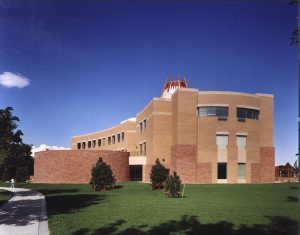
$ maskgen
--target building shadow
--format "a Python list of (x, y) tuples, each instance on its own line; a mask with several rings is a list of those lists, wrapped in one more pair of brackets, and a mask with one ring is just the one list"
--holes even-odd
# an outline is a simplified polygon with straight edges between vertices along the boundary
[(124, 220), (119, 220), (107, 226), (102, 227), (92, 231), (87, 228), (82, 228), (71, 234), (74, 235), (87, 235), (85, 234), (100, 235), (104, 234), (107, 235), (159, 235), (157, 234), (170, 235), (178, 234), (185, 235), (297, 235), (297, 222), (288, 218), (279, 216), (273, 217), (267, 217), (270, 219), (270, 223), (266, 224), (242, 225), (236, 227), (231, 223), (224, 221), (222, 221), (215, 223), (204, 224), (200, 222), (196, 216), (189, 216), (185, 215), (179, 220), (172, 220), (150, 228), (146, 231), (141, 228), (129, 228), (120, 231), (120, 226), (127, 222)]

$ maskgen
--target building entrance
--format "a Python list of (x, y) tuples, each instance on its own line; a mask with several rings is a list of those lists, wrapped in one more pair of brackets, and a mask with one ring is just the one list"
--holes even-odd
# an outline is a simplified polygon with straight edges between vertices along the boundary
[(130, 165), (130, 180), (133, 181), (142, 181), (142, 165)]

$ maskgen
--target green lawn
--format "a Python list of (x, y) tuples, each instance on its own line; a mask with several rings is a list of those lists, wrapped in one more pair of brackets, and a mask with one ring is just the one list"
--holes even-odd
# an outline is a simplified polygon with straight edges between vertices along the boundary
[(92, 191), (91, 185), (58, 185), (32, 184), (16, 185), (20, 187), (29, 187), (44, 193), (46, 197), (50, 231), (52, 235), (69, 234), (93, 234), (126, 235), (186, 234), (215, 235), (288, 235), (297, 234), (298, 206), (298, 185), (294, 183), (253, 185), (186, 185), (185, 198), (172, 199), (164, 197), (163, 191), (152, 191), (148, 185), (135, 182), (120, 183), (114, 191), (101, 193)]
[(13, 195), (11, 192), (4, 190), (0, 189), (0, 207), (6, 203)]

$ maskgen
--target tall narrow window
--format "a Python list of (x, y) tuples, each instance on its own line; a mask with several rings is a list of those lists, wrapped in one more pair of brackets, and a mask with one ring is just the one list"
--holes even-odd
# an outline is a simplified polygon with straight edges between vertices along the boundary
[(146, 155), (146, 142), (144, 142), (144, 155)]
[(111, 143), (111, 137), (108, 137), (108, 145), (112, 144)]
[(101, 139), (98, 139), (98, 147), (101, 147)]
[(96, 146), (96, 140), (93, 140), (92, 143), (93, 148), (97, 147)]
[(142, 155), (143, 149), (143, 144), (140, 144), (139, 147), (140, 151), (140, 155)]
[(144, 128), (144, 131), (146, 131), (146, 118), (143, 122), (144, 126), (143, 124)]
[(112, 144), (115, 144), (115, 135), (113, 135), (112, 138)]
[(246, 161), (246, 150), (247, 136), (237, 135), (236, 137), (238, 152), (238, 162), (243, 163), (247, 162)]
[(218, 179), (227, 179), (227, 163), (218, 163)]
[(85, 149), (86, 147), (86, 143), (84, 142), (82, 142), (82, 149)]
[(106, 143), (106, 138), (103, 138), (102, 141), (103, 147)]
[(77, 148), (78, 150), (81, 149), (81, 143), (77, 143)]
[(140, 124), (140, 133), (144, 132), (143, 131), (143, 122), (140, 122), (139, 126)]
[(122, 143), (124, 141), (125, 135), (123, 131), (121, 134)]
[(88, 148), (91, 148), (91, 141), (88, 141)]
[(117, 137), (118, 142), (120, 142), (120, 132), (119, 134), (118, 132)]
[(238, 163), (238, 179), (245, 179), (246, 177), (246, 164), (244, 163)]
[(222, 134), (217, 134), (216, 138), (217, 150), (217, 158), (218, 162), (227, 162), (228, 156), (228, 148), (227, 150), (228, 142), (228, 135)]

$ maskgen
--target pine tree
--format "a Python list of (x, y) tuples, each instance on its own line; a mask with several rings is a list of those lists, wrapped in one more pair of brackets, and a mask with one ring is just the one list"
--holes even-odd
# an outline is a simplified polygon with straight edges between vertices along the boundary
[(91, 182), (92, 186), (95, 191), (105, 191), (108, 187), (112, 188), (116, 181), (115, 176), (114, 176), (110, 166), (104, 162), (102, 158), (99, 158), (94, 166), (91, 171)]
[(168, 171), (160, 162), (158, 158), (157, 158), (154, 165), (152, 167), (150, 175), (151, 185), (152, 189), (161, 189), (163, 186), (163, 184), (168, 175)]
[(168, 176), (165, 182), (165, 191), (168, 192), (168, 197), (178, 197), (180, 196), (181, 184), (181, 180), (179, 176), (176, 172), (173, 172), (173, 175)]

